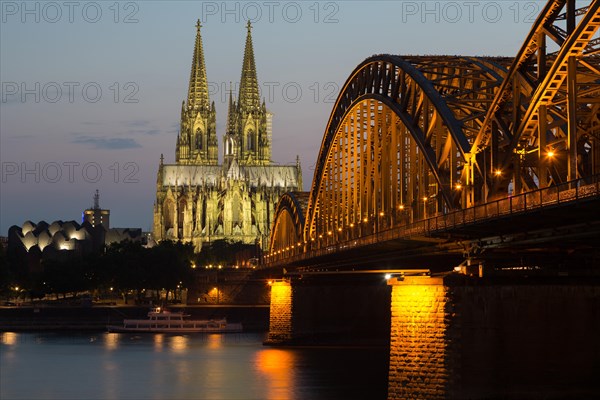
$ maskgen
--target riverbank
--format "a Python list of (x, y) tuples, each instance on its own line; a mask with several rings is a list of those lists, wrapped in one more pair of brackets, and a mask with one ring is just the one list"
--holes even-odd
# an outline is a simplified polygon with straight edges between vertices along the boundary
[[(119, 325), (127, 318), (145, 318), (149, 310), (148, 306), (99, 306), (83, 307), (24, 306), (20, 307), (0, 307), (0, 331), (65, 331), (74, 330), (105, 331), (108, 324)], [(269, 305), (203, 305), (201, 306), (176, 306), (168, 307), (173, 311), (183, 311), (196, 319), (215, 319), (225, 317), (231, 322), (241, 322), (245, 331), (251, 332), (258, 331), (267, 331), (269, 323)]]

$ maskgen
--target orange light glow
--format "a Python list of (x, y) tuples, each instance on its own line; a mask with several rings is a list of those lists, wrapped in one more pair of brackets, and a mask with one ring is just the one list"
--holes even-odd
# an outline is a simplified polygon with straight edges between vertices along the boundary
[(289, 399), (289, 388), (294, 386), (293, 380), (294, 376), (292, 372), (294, 370), (293, 366), (296, 361), (294, 352), (289, 350), (271, 349), (266, 349), (257, 353), (254, 363), (256, 370), (266, 378), (267, 399), (272, 400), (285, 400)]
[(223, 344), (223, 335), (219, 334), (210, 334), (207, 338), (207, 348), (213, 350), (222, 348)]
[(17, 341), (18, 334), (13, 332), (6, 332), (2, 333), (0, 337), (1, 337), (0, 343), (1, 343), (5, 345), (14, 345), (18, 342)]
[(174, 353), (176, 353), (180, 354), (185, 352), (188, 348), (189, 337), (187, 336), (172, 336), (170, 339), (169, 347), (173, 350)]
[(119, 342), (119, 334), (117, 333), (108, 333), (105, 337), (105, 345), (106, 349), (110, 350), (114, 350), (118, 348)]

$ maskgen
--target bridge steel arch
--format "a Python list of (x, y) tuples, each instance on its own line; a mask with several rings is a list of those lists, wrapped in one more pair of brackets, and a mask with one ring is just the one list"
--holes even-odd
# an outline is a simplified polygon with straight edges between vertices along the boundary
[[(597, 34), (600, 26), (600, 0), (548, 0), (515, 58), (483, 58), (452, 56), (412, 56), (378, 55), (368, 58), (355, 68), (342, 88), (331, 113), (320, 148), (303, 224), (282, 204), (281, 212), (287, 214), (272, 233), (290, 230), (291, 240), (280, 237), (271, 239), (271, 253), (280, 252), (276, 259), (284, 259), (282, 252), (296, 242), (294, 253), (321, 249), (449, 211), (469, 207), (504, 197), (567, 182), (585, 182), (587, 178), (600, 173), (600, 39)], [(301, 225), (304, 231), (301, 239), (298, 229)]]
[(488, 190), (492, 196), (499, 197), (512, 190), (515, 194), (579, 179), (584, 179), (600, 171), (600, 38), (596, 35), (600, 24), (600, 1), (550, 0), (543, 9), (513, 62), (508, 74), (490, 107), (483, 124), (473, 144), (472, 158), (479, 171), (487, 171)]
[(461, 178), (463, 165), (468, 158), (472, 141), (480, 129), (490, 104), (507, 72), (505, 68), (512, 60), (503, 58), (450, 57), (446, 56), (403, 57), (391, 55), (378, 55), (367, 59), (357, 67), (347, 80), (332, 111), (317, 161), (308, 207), (304, 238), (314, 249), (334, 242), (372, 233), (441, 211), (465, 207), (477, 200), (462, 187)]
[(269, 248), (271, 253), (288, 256), (301, 252), (304, 248), (304, 229), (305, 219), (304, 214), (306, 209), (309, 193), (305, 192), (288, 192), (281, 197), (275, 208), (275, 218), (271, 232)]

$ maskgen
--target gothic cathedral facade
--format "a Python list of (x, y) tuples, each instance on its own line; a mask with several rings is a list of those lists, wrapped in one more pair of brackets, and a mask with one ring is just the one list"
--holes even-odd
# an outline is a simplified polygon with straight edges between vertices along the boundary
[(248, 22), (241, 77), (237, 102), (230, 91), (226, 131), (223, 137), (223, 162), (219, 165), (215, 103), (210, 101), (201, 34), (198, 20), (187, 100), (182, 103), (180, 131), (177, 138), (175, 164), (165, 164), (162, 155), (158, 170), (153, 229), (154, 239), (158, 241), (167, 239), (193, 243), (197, 252), (206, 243), (220, 239), (243, 242), (249, 244), (258, 243), (266, 251), (269, 233), (274, 216), (274, 209), (281, 195), (286, 192), (302, 190), (302, 177), (299, 157), (294, 165), (280, 166), (271, 161), (271, 115), (266, 108), (265, 101), (261, 103), (252, 42), (251, 26)]

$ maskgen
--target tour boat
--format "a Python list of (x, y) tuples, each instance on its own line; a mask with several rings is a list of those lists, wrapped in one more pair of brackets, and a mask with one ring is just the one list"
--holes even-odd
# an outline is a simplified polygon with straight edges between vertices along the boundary
[(111, 325), (108, 326), (108, 332), (140, 332), (163, 333), (185, 333), (206, 332), (211, 333), (234, 332), (242, 332), (242, 323), (228, 323), (225, 318), (220, 319), (200, 320), (194, 320), (186, 319), (189, 315), (179, 312), (172, 312), (160, 307), (156, 307), (149, 312), (147, 319), (124, 319), (123, 326)]

